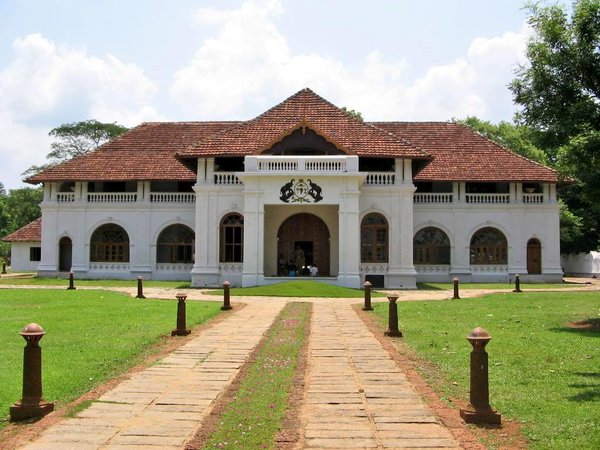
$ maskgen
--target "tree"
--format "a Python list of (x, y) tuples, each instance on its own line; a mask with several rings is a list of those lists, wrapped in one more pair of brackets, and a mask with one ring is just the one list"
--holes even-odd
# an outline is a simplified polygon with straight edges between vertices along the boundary
[(561, 197), (570, 212), (581, 221), (581, 233), (576, 240), (563, 247), (563, 251), (587, 251), (597, 249), (599, 244), (600, 216), (600, 206), (597, 201), (600, 192), (600, 69), (600, 0), (575, 0), (570, 18), (563, 7), (557, 5), (547, 6), (529, 4), (529, 23), (534, 31), (527, 48), (528, 64), (519, 67), (510, 86), (514, 101), (523, 108), (517, 115), (518, 122), (532, 127), (534, 140), (549, 156), (563, 176), (575, 179), (578, 183), (561, 190)]
[(33, 166), (23, 172), (23, 176), (31, 176), (47, 168), (69, 159), (86, 154), (101, 145), (119, 136), (129, 129), (115, 123), (102, 123), (95, 120), (84, 121), (64, 124), (51, 130), (48, 134), (56, 139), (51, 145), (52, 151), (45, 156), (50, 162), (40, 166)]
[(471, 116), (459, 122), (469, 127), (483, 136), (493, 141), (502, 146), (511, 150), (520, 155), (545, 165), (549, 163), (548, 157), (545, 152), (536, 146), (533, 142), (533, 132), (527, 125), (518, 124), (502, 121), (498, 124), (494, 124), (488, 121), (484, 121), (475, 117)]
[(362, 113), (353, 109), (349, 109), (346, 107), (341, 107), (340, 109), (350, 117), (356, 119), (361, 122), (365, 121), (364, 120), (362, 116)]

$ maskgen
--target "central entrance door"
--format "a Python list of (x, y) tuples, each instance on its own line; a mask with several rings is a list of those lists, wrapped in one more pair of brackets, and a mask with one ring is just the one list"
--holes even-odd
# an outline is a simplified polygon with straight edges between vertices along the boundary
[[(287, 275), (287, 270), (282, 270), (281, 266), (295, 265), (302, 263), (306, 266), (317, 266), (319, 276), (330, 276), (330, 252), (329, 231), (326, 225), (318, 216), (308, 213), (300, 213), (291, 216), (283, 222), (278, 231), (278, 256), (281, 275)], [(301, 267), (296, 267), (301, 275)]]

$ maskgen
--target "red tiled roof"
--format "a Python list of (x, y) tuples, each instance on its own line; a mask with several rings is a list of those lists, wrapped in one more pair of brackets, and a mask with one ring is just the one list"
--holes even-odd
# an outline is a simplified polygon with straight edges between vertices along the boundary
[(411, 122), (378, 122), (372, 124), (399, 136), (419, 147), (426, 149), (433, 157), (415, 177), (415, 181), (465, 181), (488, 182), (507, 182), (530, 181), (556, 183), (558, 179), (557, 172), (538, 163), (516, 154), (505, 148), (483, 137), (466, 126), (458, 123), (426, 122), (419, 123)]
[(402, 157), (423, 159), (428, 157), (427, 153), (402, 139), (372, 125), (353, 118), (342, 110), (306, 88), (298, 92), (254, 119), (239, 124), (197, 143), (186, 150), (178, 152), (178, 156), (185, 158), (194, 158), (204, 156), (243, 156), (262, 153), (295, 129), (302, 127), (310, 128), (345, 152), (360, 156)]
[(3, 238), (2, 237), (2, 241), (9, 242), (41, 242), (41, 231), (42, 219), (41, 217), (28, 224), (16, 231)]
[(157, 122), (155, 123), (144, 123), (132, 129), (118, 138), (101, 146), (96, 150), (86, 155), (78, 157), (44, 171), (25, 180), (30, 183), (58, 181), (92, 181), (161, 180), (196, 181), (195, 172), (175, 157), (176, 153), (205, 138), (227, 128), (237, 125), (238, 122)]

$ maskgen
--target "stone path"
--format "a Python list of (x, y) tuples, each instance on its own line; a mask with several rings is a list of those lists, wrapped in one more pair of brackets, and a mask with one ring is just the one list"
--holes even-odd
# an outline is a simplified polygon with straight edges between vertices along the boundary
[(214, 326), (204, 331), (201, 335), (178, 349), (159, 363), (134, 376), (103, 396), (96, 402), (73, 418), (66, 419), (45, 431), (40, 439), (23, 448), (30, 450), (142, 449), (181, 449), (186, 441), (192, 436), (210, 410), (215, 399), (233, 380), (246, 360), (284, 305), (284, 302), (264, 301), (250, 304)]
[(460, 448), (446, 428), (442, 426), (424, 404), (390, 356), (348, 304), (320, 303), (314, 305), (309, 345), (308, 372), (305, 387), (305, 398), (302, 416), (304, 440), (300, 447), (310, 449), (347, 449), (366, 448), (370, 449), (441, 448)]
[[(38, 440), (22, 448), (27, 450), (112, 449), (181, 449), (210, 412), (218, 395), (232, 382), (249, 355), (285, 304), (285, 300), (263, 300), (249, 303), (226, 319), (205, 330), (198, 336), (159, 362), (116, 387), (73, 418), (66, 419), (47, 429)], [(447, 429), (443, 427), (425, 405), (387, 352), (358, 316), (351, 306), (355, 301), (314, 301), (309, 344), (308, 369), (302, 413), (302, 439), (297, 448), (316, 449), (341, 449), (460, 448)]]

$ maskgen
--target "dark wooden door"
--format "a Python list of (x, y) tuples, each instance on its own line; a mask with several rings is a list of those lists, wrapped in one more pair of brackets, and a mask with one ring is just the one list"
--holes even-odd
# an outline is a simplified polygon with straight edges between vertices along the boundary
[(527, 244), (527, 268), (528, 274), (541, 274), (541, 245), (539, 240), (535, 239), (530, 239)]
[(318, 269), (318, 276), (330, 276), (330, 237), (328, 229), (324, 222), (317, 215), (306, 213), (300, 213), (291, 216), (283, 222), (278, 231), (278, 257), (284, 261), (284, 263), (293, 262), (295, 249), (299, 246), (303, 250), (306, 264), (315, 265)]
[(59, 242), (59, 271), (63, 272), (67, 272), (71, 270), (72, 262), (72, 243), (71, 239), (67, 237), (62, 237)]

